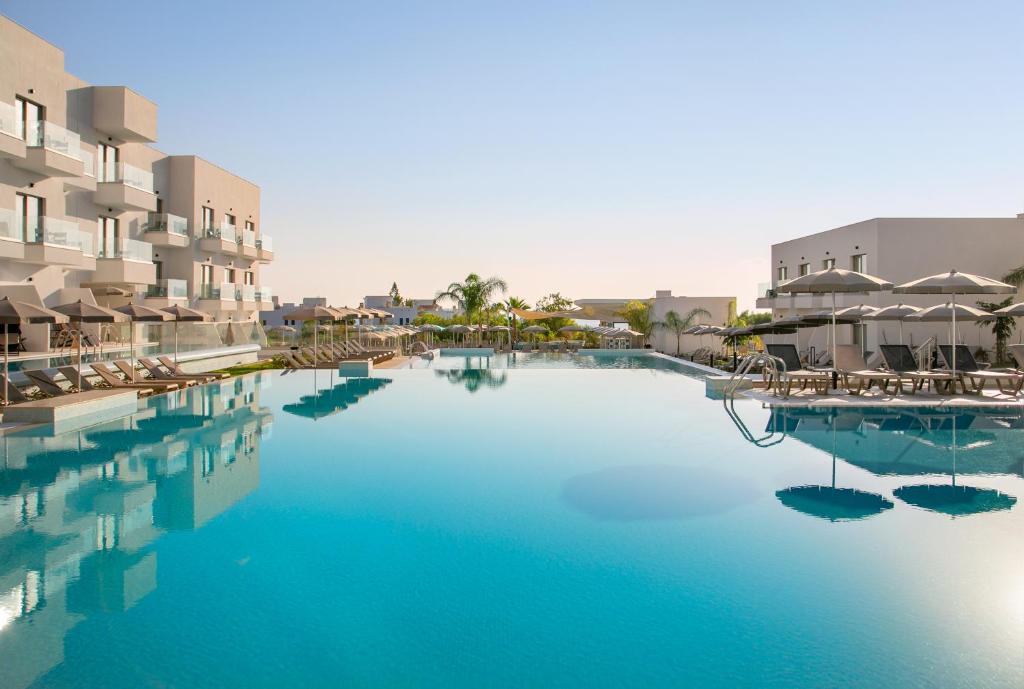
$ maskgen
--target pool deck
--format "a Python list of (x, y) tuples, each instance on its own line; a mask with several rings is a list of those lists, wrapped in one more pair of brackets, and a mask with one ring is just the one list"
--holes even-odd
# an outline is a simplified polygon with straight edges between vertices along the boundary
[(826, 395), (816, 394), (810, 390), (794, 392), (788, 397), (776, 396), (764, 388), (746, 389), (737, 394), (737, 398), (746, 398), (755, 400), (767, 405), (778, 407), (809, 408), (834, 407), (843, 408), (912, 407), (991, 407), (1024, 406), (1024, 396), (1016, 396), (999, 393), (998, 390), (984, 390), (982, 394), (938, 395), (928, 392), (920, 392), (913, 394), (891, 395), (875, 389), (858, 395), (853, 395), (843, 390), (834, 390)]

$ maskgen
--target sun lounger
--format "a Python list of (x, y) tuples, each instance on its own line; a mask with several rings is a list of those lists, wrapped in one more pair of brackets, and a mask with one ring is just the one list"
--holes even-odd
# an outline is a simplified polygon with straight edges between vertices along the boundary
[(180, 387), (178, 383), (169, 381), (165, 382), (155, 381), (138, 382), (134, 383), (126, 382), (117, 376), (106, 364), (97, 362), (89, 365), (100, 378), (105, 383), (112, 388), (131, 388), (141, 390), (164, 392), (176, 390)]
[(913, 353), (907, 345), (894, 345), (884, 344), (879, 347), (887, 368), (912, 382), (911, 394), (915, 393), (927, 383), (933, 392), (955, 392), (955, 386), (958, 379), (964, 385), (960, 375), (954, 376), (951, 372), (931, 371), (924, 371), (919, 369)]
[[(7, 390), (7, 399), (8, 403), (26, 402), (30, 400), (21, 389), (11, 382), (0, 372), (0, 385), (5, 385)], [(0, 401), (4, 398), (0, 395)]]
[(309, 368), (309, 364), (299, 360), (293, 352), (289, 351), (285, 351), (281, 355), (285, 362), (287, 368), (296, 369), (300, 369)]
[(186, 381), (194, 384), (205, 383), (215, 379), (215, 377), (204, 374), (193, 374), (175, 375), (163, 369), (153, 360), (141, 356), (138, 360), (149, 374), (151, 378), (155, 380)]
[(95, 388), (89, 380), (83, 371), (80, 376), (77, 369), (71, 366), (58, 367), (58, 371), (62, 374), (65, 379), (69, 381), (72, 386), (82, 391), (94, 390)]
[(782, 390), (787, 397), (791, 393), (792, 383), (797, 382), (801, 383), (801, 390), (806, 389), (809, 383), (814, 389), (816, 394), (827, 394), (832, 377), (832, 373), (825, 371), (818, 371), (804, 370), (795, 345), (789, 344), (770, 344), (766, 346), (770, 355), (782, 359), (786, 366), (785, 379), (769, 381), (769, 385), (774, 385), (777, 390)]
[(64, 389), (60, 385), (50, 373), (44, 369), (37, 369), (33, 370), (23, 370), (22, 373), (44, 394), (51, 397), (55, 397), (67, 395), (69, 391)]
[[(974, 391), (980, 393), (983, 389), (986, 382), (990, 380), (995, 381), (1001, 393), (1015, 395), (1019, 393), (1024, 382), (1024, 375), (1018, 372), (983, 370), (976, 361), (969, 347), (965, 345), (957, 345), (955, 350), (956, 356), (956, 373), (962, 373), (964, 378), (971, 381)], [(938, 345), (939, 352), (947, 367), (952, 370), (952, 363), (953, 350), (951, 345)]]
[(156, 383), (161, 384), (169, 382), (176, 382), (181, 389), (195, 384), (195, 379), (176, 378), (172, 380), (161, 380), (135, 368), (132, 364), (125, 360), (114, 360), (114, 365), (125, 377), (128, 381), (133, 382)]
[(866, 389), (870, 389), (873, 385), (877, 385), (885, 393), (889, 393), (889, 385), (893, 384), (895, 393), (899, 394), (902, 390), (902, 378), (899, 373), (868, 368), (859, 346), (855, 345), (837, 345), (836, 350), (837, 364), (836, 368), (845, 388), (853, 395), (858, 395)]
[[(181, 369), (180, 366), (167, 356), (159, 356), (156, 360), (174, 375), (184, 376), (189, 374)], [(231, 374), (225, 373), (204, 372), (202, 375), (208, 376), (212, 380), (229, 378)]]

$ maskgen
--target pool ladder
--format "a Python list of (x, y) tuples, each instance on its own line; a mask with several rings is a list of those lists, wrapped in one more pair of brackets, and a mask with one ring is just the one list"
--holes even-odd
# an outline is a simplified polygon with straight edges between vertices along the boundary
[(781, 431), (777, 427), (777, 416), (773, 412), (771, 430), (759, 437), (754, 435), (740, 417), (734, 406), (735, 395), (740, 385), (757, 365), (761, 365), (766, 378), (775, 383), (777, 391), (786, 371), (785, 360), (763, 352), (757, 352), (748, 355), (742, 359), (726, 385), (723, 395), (723, 407), (745, 440), (759, 447), (767, 447), (781, 443), (786, 437), (785, 423)]

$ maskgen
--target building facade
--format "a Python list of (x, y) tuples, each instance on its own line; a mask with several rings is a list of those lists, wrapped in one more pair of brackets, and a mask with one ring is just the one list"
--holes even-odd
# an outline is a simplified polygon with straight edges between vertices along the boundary
[[(5, 17), (0, 16), (0, 296), (51, 306), (74, 299), (114, 306), (131, 301), (157, 307), (179, 304), (201, 308), (219, 321), (255, 321), (260, 308), (271, 303), (270, 291), (260, 280), (260, 268), (274, 258), (273, 244), (260, 223), (260, 189), (254, 184), (193, 155), (167, 155), (152, 146), (157, 138), (157, 105), (124, 86), (93, 86), (65, 71), (63, 51)], [(27, 326), (30, 349), (44, 349), (45, 326)]]
[[(776, 244), (771, 247), (771, 286), (757, 301), (757, 308), (770, 309), (775, 317), (832, 309), (830, 295), (779, 295), (774, 290), (780, 283), (833, 265), (875, 275), (897, 284), (954, 269), (998, 279), (1024, 264), (1024, 219), (1024, 215), (1014, 218), (875, 218)], [(877, 351), (878, 344), (899, 343), (900, 323), (883, 321), (837, 327), (838, 344), (861, 344), (868, 350)], [(940, 295), (901, 295), (888, 292), (836, 295), (837, 307), (860, 305), (884, 306), (900, 302), (923, 307), (949, 300)], [(919, 345), (932, 336), (948, 342), (948, 325), (907, 321), (903, 325), (904, 342)], [(967, 323), (959, 327), (959, 342), (984, 349), (995, 347), (990, 325)], [(777, 341), (795, 342), (803, 350), (825, 351), (825, 328), (800, 330), (797, 335), (776, 336)], [(973, 306), (978, 301), (1000, 301), (1003, 296), (964, 295), (957, 300)], [(1014, 334), (1014, 342), (1020, 335), (1019, 331)]]

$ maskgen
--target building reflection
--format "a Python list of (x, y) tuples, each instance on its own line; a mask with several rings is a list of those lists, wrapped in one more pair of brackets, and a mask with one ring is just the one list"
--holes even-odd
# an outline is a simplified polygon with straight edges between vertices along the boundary
[(197, 529), (255, 490), (259, 483), (259, 450), (261, 440), (268, 437), (272, 419), (270, 411), (260, 405), (260, 390), (271, 381), (269, 376), (253, 375), (201, 386), (180, 394), (160, 396), (133, 416), (70, 433), (46, 436), (46, 430), (8, 435), (0, 439), (0, 639), (0, 687), (11, 689), (28, 686), (63, 660), (64, 636), (91, 613), (127, 611), (157, 588), (158, 559), (154, 544), (167, 531)]
[(1012, 509), (1018, 498), (991, 488), (959, 485), (956, 480), (962, 476), (1011, 475), (1024, 477), (1024, 412), (1014, 408), (901, 408), (817, 409), (773, 407), (765, 431), (767, 437), (788, 436), (833, 456), (832, 486), (798, 486), (776, 492), (781, 503), (796, 510), (836, 520), (860, 519), (893, 507), (888, 497), (851, 488), (836, 488), (836, 459), (881, 476), (914, 477), (939, 474), (950, 478), (948, 483), (917, 482), (896, 488), (891, 495), (909, 505), (955, 517)]

